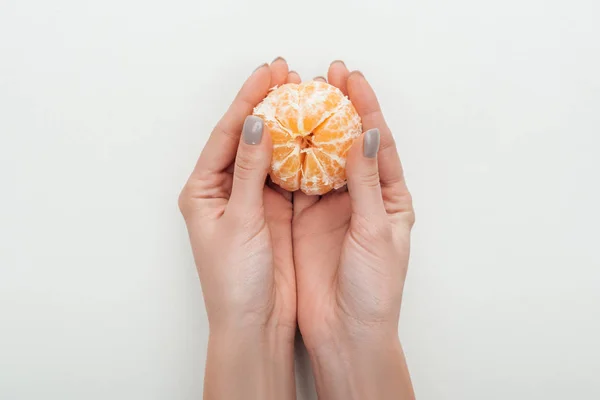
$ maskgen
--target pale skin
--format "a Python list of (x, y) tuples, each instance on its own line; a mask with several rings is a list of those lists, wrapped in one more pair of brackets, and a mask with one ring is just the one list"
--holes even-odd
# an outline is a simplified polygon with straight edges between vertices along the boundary
[(300, 77), (280, 58), (252, 73), (221, 120), (217, 124), (180, 196), (180, 208), (186, 221), (206, 304), (210, 330), (204, 389), (205, 399), (294, 399), (295, 395), (293, 348), (295, 331), (299, 326), (311, 360), (319, 399), (414, 399), (414, 394), (398, 334), (398, 325), (402, 295), (409, 257), (410, 233), (414, 220), (411, 197), (405, 183), (401, 165), (392, 134), (384, 119), (372, 88), (360, 72), (350, 72), (341, 61), (331, 63), (327, 80), (348, 95), (361, 117), (364, 132), (377, 128), (380, 145), (375, 157), (366, 156), (364, 134), (356, 140), (348, 155), (347, 165), (348, 189), (336, 191), (323, 196), (308, 196), (300, 192), (289, 193), (266, 181), (271, 155), (271, 142), (266, 126), (256, 142), (247, 132), (253, 121), (251, 117), (242, 134), (245, 119), (272, 87), (288, 82), (300, 83)]

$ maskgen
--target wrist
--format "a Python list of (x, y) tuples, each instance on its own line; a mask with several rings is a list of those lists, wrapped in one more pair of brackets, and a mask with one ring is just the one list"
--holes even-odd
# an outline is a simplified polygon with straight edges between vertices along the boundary
[(212, 336), (219, 335), (225, 335), (231, 338), (235, 338), (240, 333), (257, 338), (260, 336), (268, 336), (272, 338), (277, 338), (293, 340), (297, 327), (295, 304), (289, 305), (275, 304), (264, 308), (251, 304), (244, 307), (237, 305), (231, 305), (228, 307), (207, 307), (209, 327), (209, 331)]
[(218, 349), (225, 348), (229, 348), (233, 351), (247, 350), (249, 351), (256, 349), (257, 353), (260, 349), (262, 354), (275, 356), (289, 351), (293, 352), (294, 338), (295, 331), (283, 326), (266, 326), (262, 325), (252, 326), (220, 325), (219, 326), (210, 328), (209, 337), (209, 347), (213, 347)]
[(231, 329), (223, 327), (211, 328), (209, 339), (205, 383), (205, 398), (261, 398), (268, 399), (291, 398), (295, 392), (293, 338), (286, 330), (274, 329)]
[(269, 317), (251, 316), (246, 315), (231, 318), (209, 319), (209, 339), (216, 340), (220, 338), (224, 340), (236, 342), (263, 342), (278, 343), (282, 345), (288, 343), (293, 346), (297, 325), (296, 321), (288, 321), (273, 315)]
[(379, 354), (388, 354), (401, 352), (402, 350), (399, 338), (396, 332), (392, 333), (384, 331), (378, 331), (376, 332), (371, 332), (367, 335), (359, 335), (349, 332), (342, 332), (334, 333), (317, 341), (311, 343), (306, 346), (309, 355), (312, 359), (317, 360), (326, 358), (337, 359), (354, 364), (360, 361), (369, 362), (380, 360)]
[(368, 348), (379, 345), (396, 343), (398, 340), (398, 326), (396, 322), (366, 323), (349, 318), (328, 318), (329, 321), (319, 324), (310, 324), (309, 329), (303, 329), (304, 327), (300, 324), (300, 329), (308, 352), (317, 354), (322, 351), (326, 353), (329, 349), (336, 348), (341, 350)]
[(335, 399), (361, 399), (365, 398), (392, 399), (413, 399), (414, 395), (401, 344), (396, 331), (392, 334), (384, 330), (375, 332), (370, 332), (369, 336), (356, 336), (346, 333), (339, 333), (321, 341), (318, 346), (307, 347), (314, 373), (316, 386), (320, 397)]

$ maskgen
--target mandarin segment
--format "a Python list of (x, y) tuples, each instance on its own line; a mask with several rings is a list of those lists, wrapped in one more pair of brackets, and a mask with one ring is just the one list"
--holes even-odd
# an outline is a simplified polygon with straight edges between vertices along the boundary
[(315, 195), (324, 194), (333, 189), (343, 186), (346, 181), (345, 171), (346, 155), (353, 142), (361, 133), (362, 128), (360, 118), (350, 101), (345, 97), (339, 89), (324, 82), (313, 81), (300, 84), (286, 84), (272, 90), (269, 94), (254, 110), (254, 114), (262, 118), (269, 129), (273, 144), (273, 151), (270, 172), (271, 180), (288, 191), (302, 190), (306, 194)]
[(279, 123), (281, 128), (291, 133), (298, 132), (298, 121), (300, 105), (299, 96), (299, 85), (290, 83), (281, 86), (272, 90), (266, 98), (254, 109), (254, 114), (260, 116), (265, 120), (274, 123)]
[(314, 130), (313, 140), (314, 144), (338, 140), (353, 139), (359, 135), (360, 135), (361, 127), (360, 119), (353, 105), (348, 101), (340, 107), (335, 114), (330, 117), (315, 129)]
[(334, 189), (340, 188), (344, 185), (346, 181), (345, 168), (345, 160), (340, 157), (329, 154), (317, 148), (313, 148), (313, 152), (319, 163), (325, 175), (329, 177)]
[(292, 140), (292, 136), (289, 132), (282, 128), (280, 124), (276, 121), (271, 121), (267, 120), (266, 123), (267, 127), (268, 127), (271, 138), (274, 145), (284, 144), (288, 144)]
[(275, 144), (273, 147), (272, 159), (277, 160), (283, 160), (298, 147), (295, 143), (285, 143), (283, 144)]
[[(290, 191), (294, 191), (300, 189), (300, 181), (302, 173), (302, 160), (303, 156), (299, 144), (292, 142), (284, 146), (278, 147), (274, 147), (272, 161), (269, 175), (270, 175), (272, 181), (284, 189)], [(287, 152), (289, 153), (283, 156)]]
[(286, 156), (280, 159), (273, 160), (271, 164), (271, 170), (282, 178), (285, 178), (294, 175), (301, 170), (301, 150), (299, 144), (292, 144), (293, 147), (291, 152)]
[(302, 174), (300, 170), (295, 173), (297, 174), (284, 178), (280, 178), (276, 175), (272, 174), (270, 176), (272, 181), (279, 186), (284, 189), (291, 192), (295, 191), (300, 189), (300, 183)]
[(339, 155), (340, 157), (345, 159), (348, 152), (353, 142), (353, 138), (352, 140), (346, 140), (333, 142), (323, 143), (316, 144), (315, 147), (326, 153)]
[(325, 193), (332, 189), (333, 185), (328, 176), (324, 171), (312, 148), (305, 149), (306, 155), (302, 170), (303, 174), (301, 182), (301, 189), (305, 194), (313, 195)]
[(318, 81), (313, 81), (300, 86), (299, 91), (299, 95), (301, 114), (301, 118), (300, 135), (304, 135), (312, 133), (314, 129), (334, 113), (335, 113), (345, 99), (341, 91), (334, 87), (335, 90), (331, 90), (332, 85)]

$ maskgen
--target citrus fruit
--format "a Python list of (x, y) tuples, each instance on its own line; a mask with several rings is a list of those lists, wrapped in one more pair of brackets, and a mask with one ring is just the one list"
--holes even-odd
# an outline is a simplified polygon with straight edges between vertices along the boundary
[(269, 173), (272, 181), (288, 191), (301, 190), (308, 195), (319, 195), (341, 187), (346, 183), (345, 166), (347, 153), (353, 142), (361, 133), (361, 120), (350, 100), (336, 87), (322, 81), (312, 81), (299, 84), (290, 83), (272, 89), (265, 99), (254, 108), (254, 115), (261, 117), (269, 129), (273, 144), (272, 162)]

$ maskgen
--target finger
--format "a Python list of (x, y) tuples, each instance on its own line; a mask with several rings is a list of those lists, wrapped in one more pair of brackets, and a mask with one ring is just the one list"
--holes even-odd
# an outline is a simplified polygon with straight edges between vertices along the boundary
[(318, 76), (312, 79), (315, 81), (327, 82), (327, 79), (325, 77), (321, 76)]
[(379, 129), (375, 128), (366, 132), (357, 140), (354, 143), (348, 154), (346, 170), (348, 182), (347, 183), (352, 206), (353, 213), (365, 216), (379, 216), (386, 215), (380, 184), (377, 161), (377, 154), (380, 142), (380, 134)]
[(265, 63), (254, 71), (252, 75), (248, 78), (225, 114), (215, 127), (200, 156), (192, 175), (204, 174), (208, 172), (220, 172), (226, 169), (234, 160), (245, 118), (252, 113), (253, 109), (267, 94), (270, 87), (271, 77), (271, 71)]
[(288, 72), (287, 83), (292, 83), (299, 84), (301, 83), (301, 79), (300, 75), (297, 72), (293, 71)]
[(329, 192), (321, 196), (323, 198), (332, 196), (336, 196), (340, 194), (345, 193), (349, 190), (347, 190), (347, 186), (345, 183), (342, 187), (335, 189), (333, 189)]
[(349, 97), (356, 109), (362, 120), (363, 130), (366, 131), (375, 128), (379, 129), (381, 141), (378, 155), (379, 171), (382, 187), (395, 185), (406, 190), (404, 180), (402, 167), (393, 136), (385, 121), (379, 104), (375, 94), (372, 88), (362, 74), (361, 72), (355, 71), (349, 75), (347, 83), (348, 87)]
[(285, 84), (287, 79), (289, 70), (288, 65), (285, 59), (281, 57), (277, 57), (270, 65), (271, 73), (271, 85), (270, 83), (271, 88)]
[[(286, 61), (283, 57), (278, 57), (272, 61), (270, 66), (271, 72), (271, 86), (276, 87), (280, 86), (286, 83), (290, 74), (288, 65)], [(267, 176), (267, 181), (266, 185), (281, 195), (286, 199), (291, 201), (292, 196), (291, 193), (283, 189), (277, 185)]]
[(348, 191), (347, 189), (347, 185), (345, 185), (339, 188), (334, 190), (334, 192), (339, 193), (347, 192)]
[(337, 61), (332, 62), (329, 68), (328, 73), (328, 79), (330, 84), (337, 87), (342, 91), (344, 95), (348, 95), (347, 86), (347, 82), (349, 74), (350, 74), (344, 62), (340, 60), (335, 60)]
[(231, 195), (226, 213), (231, 210), (237, 213), (245, 213), (260, 209), (263, 204), (263, 190), (267, 174), (271, 161), (272, 145), (269, 134), (264, 132), (266, 129), (262, 119), (256, 116), (248, 116), (243, 124), (242, 137), (240, 141), (235, 162), (233, 182)]
[[(288, 200), (293, 200), (294, 194), (282, 188), (276, 184), (269, 178), (267, 183), (269, 187), (270, 187), (274, 190), (279, 193)], [(301, 78), (299, 74), (295, 71), (289, 71), (287, 77), (286, 83), (290, 83), (299, 84), (301, 83)]]
[(292, 193), (282, 188), (273, 182), (269, 176), (267, 179), (267, 186), (285, 198), (286, 200), (291, 201), (292, 199)]
[(313, 205), (319, 201), (320, 196), (314, 195), (308, 195), (298, 190), (293, 193), (293, 215), (297, 216)]

